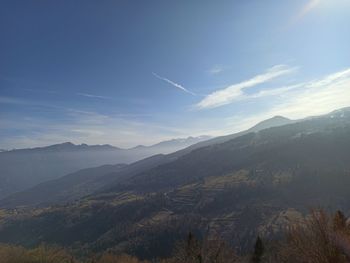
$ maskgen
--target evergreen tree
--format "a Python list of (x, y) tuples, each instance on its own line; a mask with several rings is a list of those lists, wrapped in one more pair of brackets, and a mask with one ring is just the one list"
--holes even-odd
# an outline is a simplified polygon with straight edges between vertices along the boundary
[(202, 262), (201, 247), (198, 240), (196, 239), (194, 235), (190, 232), (187, 239), (187, 255), (190, 262), (196, 262), (200, 263)]
[(202, 257), (201, 244), (199, 240), (197, 240), (195, 236), (190, 232), (187, 237), (186, 241), (182, 242), (178, 244), (175, 250), (174, 258), (176, 261), (174, 262), (189, 263), (201, 263), (203, 262)]
[(256, 241), (255, 243), (254, 252), (252, 258), (252, 262), (255, 263), (260, 263), (263, 255), (264, 253), (264, 246), (262, 241), (260, 237), (258, 236)]

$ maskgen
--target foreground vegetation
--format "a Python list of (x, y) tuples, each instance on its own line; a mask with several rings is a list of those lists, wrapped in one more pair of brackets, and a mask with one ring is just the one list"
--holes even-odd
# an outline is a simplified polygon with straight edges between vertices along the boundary
[(142, 262), (136, 258), (128, 255), (113, 255), (109, 253), (106, 253), (99, 257), (93, 257), (87, 260), (78, 260), (70, 253), (66, 250), (62, 248), (42, 245), (37, 248), (33, 249), (26, 249), (22, 247), (11, 246), (7, 245), (2, 245), (0, 248), (0, 255), (1, 263), (83, 263), (118, 263), (116, 262), (125, 263), (138, 263)]
[[(277, 241), (264, 241), (258, 236), (254, 248), (251, 254), (244, 256), (238, 256), (232, 248), (224, 241), (217, 237), (213, 238), (197, 239), (194, 235), (190, 233), (185, 240), (177, 244), (174, 248), (172, 257), (165, 259), (155, 259), (151, 262), (168, 263), (238, 263), (248, 262), (257, 263), (262, 262), (307, 263), (343, 263), (350, 262), (350, 227), (345, 216), (342, 212), (338, 211), (333, 215), (329, 215), (322, 210), (314, 210), (308, 217), (297, 225), (290, 226), (283, 240)], [(117, 255), (109, 251), (99, 255), (91, 255), (87, 257), (78, 257), (66, 249), (54, 246), (42, 245), (33, 249), (27, 249), (22, 247), (9, 245), (0, 245), (0, 255), (1, 263), (133, 263), (150, 262), (148, 261), (142, 261), (133, 256), (122, 254)]]

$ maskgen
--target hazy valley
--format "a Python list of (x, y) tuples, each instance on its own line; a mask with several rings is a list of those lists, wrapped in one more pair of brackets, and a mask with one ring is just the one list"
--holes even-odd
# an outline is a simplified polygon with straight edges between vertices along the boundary
[[(322, 207), (349, 213), (350, 161), (350, 112), (347, 108), (322, 116), (293, 122), (276, 127), (262, 126), (263, 130), (258, 129), (207, 141), (167, 155), (158, 155), (127, 165), (109, 165), (82, 170), (12, 195), (0, 201), (2, 208), (0, 241), (25, 246), (37, 246), (43, 242), (77, 249), (84, 247), (92, 251), (99, 252), (109, 248), (116, 252), (124, 252), (146, 259), (157, 257), (169, 257), (175, 244), (191, 231), (200, 236), (220, 237), (232, 244), (238, 254), (250, 252), (258, 235), (266, 240), (279, 238), (285, 229), (303, 219), (311, 207)], [(276, 125), (273, 118), (270, 125)]]
[(27, 149), (19, 149), (0, 152), (0, 198), (25, 189), (42, 182), (47, 181), (61, 177), (69, 173), (75, 172), (81, 169), (103, 165), (126, 164), (131, 163), (156, 154), (165, 154), (179, 150), (209, 138), (208, 136), (202, 136), (200, 137), (191, 137), (183, 139), (175, 139), (148, 146), (141, 145), (130, 149), (123, 149), (109, 145), (89, 145), (85, 144), (77, 145), (69, 142), (43, 147)]

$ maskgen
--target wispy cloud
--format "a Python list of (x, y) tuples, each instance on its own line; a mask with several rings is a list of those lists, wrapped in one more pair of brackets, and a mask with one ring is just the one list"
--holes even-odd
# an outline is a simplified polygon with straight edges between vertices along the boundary
[(23, 117), (19, 118), (15, 121), (9, 116), (3, 119), (0, 123), (0, 134), (6, 130), (11, 129), (22, 130), (20, 134), (6, 134), (6, 136), (0, 136), (0, 148), (10, 149), (15, 148), (22, 148), (42, 146), (69, 141), (78, 144), (82, 143), (95, 144), (110, 144), (125, 148), (132, 147), (141, 144), (153, 144), (163, 140), (167, 140), (171, 138), (187, 136), (191, 132), (185, 133), (185, 129), (170, 125), (154, 122), (145, 122), (141, 120), (132, 120), (129, 118), (125, 118), (118, 116), (108, 116), (97, 113), (70, 109), (72, 110), (65, 112), (65, 119), (60, 121), (39, 117), (35, 117), (28, 119)]
[(292, 68), (285, 65), (277, 65), (267, 70), (265, 73), (256, 76), (250, 79), (227, 87), (221, 90), (216, 91), (208, 95), (202, 100), (197, 104), (195, 105), (197, 109), (205, 109), (214, 108), (225, 105), (231, 103), (236, 100), (241, 98), (244, 94), (244, 89), (250, 88), (255, 86), (272, 80), (280, 76), (288, 74), (296, 70), (296, 68)]
[(90, 98), (105, 99), (110, 100), (108, 99), (113, 99), (110, 97), (97, 95), (85, 93), (76, 93), (76, 95)]
[(286, 99), (277, 104), (270, 110), (276, 114), (285, 115), (291, 118), (300, 118), (312, 115), (319, 115), (340, 108), (350, 106), (350, 68), (331, 74), (319, 79), (304, 83), (301, 88), (296, 91), (292, 91), (286, 94)]
[(285, 87), (262, 91), (253, 95), (247, 96), (244, 98), (253, 102), (265, 104), (264, 110), (259, 109), (259, 112), (253, 111), (248, 114), (243, 112), (227, 119), (223, 120), (222, 129), (213, 133), (207, 132), (207, 134), (219, 135), (231, 133), (246, 129), (252, 126), (258, 122), (276, 115), (281, 115), (293, 119), (299, 119), (311, 116), (315, 116), (325, 114), (334, 110), (350, 106), (350, 68), (338, 72), (332, 73), (314, 80), (301, 83)]
[(9, 97), (0, 96), (0, 104), (19, 104), (17, 105), (27, 104), (27, 102), (23, 100), (17, 98), (13, 98)]
[(181, 90), (185, 92), (195, 96), (196, 94), (189, 90), (185, 88), (181, 85), (170, 80), (164, 77), (162, 77), (157, 74), (153, 72), (151, 73), (157, 78), (166, 82), (170, 84), (176, 88)]
[(303, 83), (299, 83), (301, 84), (298, 84), (286, 86), (276, 88), (266, 89), (261, 90), (258, 92), (248, 95), (247, 95), (243, 98), (248, 99), (253, 99), (266, 97), (271, 96), (280, 96), (284, 95), (288, 92), (302, 87), (306, 84)]
[(298, 22), (299, 21), (313, 10), (319, 6), (321, 2), (321, 0), (308, 0), (308, 2), (302, 6), (302, 7), (298, 13), (292, 18), (291, 23), (292, 24), (294, 24)]
[[(28, 84), (31, 86), (40, 87), (38, 88), (18, 88), (21, 90), (29, 92), (47, 94), (60, 94), (62, 95), (63, 93), (56, 90), (53, 90), (48, 88), (49, 84), (45, 84), (21, 79), (14, 78), (10, 78), (6, 76), (0, 74), (0, 79), (10, 82), (18, 83), (23, 85), (24, 84)], [(110, 97), (104, 96), (86, 93), (79, 92), (74, 94), (76, 94), (76, 95), (90, 98), (103, 99), (113, 99)]]
[(309, 0), (303, 7), (299, 13), (298, 16), (300, 18), (306, 15), (307, 14), (319, 5), (321, 1), (319, 0)]
[(22, 90), (36, 93), (52, 94), (58, 94), (58, 92), (54, 90), (44, 89), (46, 90), (40, 89), (36, 89), (22, 88)]
[(111, 112), (107, 114), (102, 114), (97, 111), (93, 111), (71, 108), (59, 107), (51, 104), (43, 105), (30, 101), (0, 96), (0, 106), (10, 104), (21, 106), (38, 107), (44, 107), (54, 113), (54, 117), (43, 114), (33, 114), (29, 109), (28, 114), (20, 115), (11, 112), (1, 113), (0, 130), (0, 148), (10, 149), (42, 146), (69, 141), (74, 143), (105, 144), (111, 144), (126, 148), (142, 144), (153, 144), (171, 138), (190, 135), (190, 132), (186, 133), (184, 128), (179, 128), (178, 125), (174, 125), (153, 120), (156, 114), (147, 115), (147, 113), (131, 113)]
[(210, 69), (208, 71), (209, 74), (214, 75), (221, 73), (223, 70), (224, 72), (224, 67), (221, 65), (215, 65)]

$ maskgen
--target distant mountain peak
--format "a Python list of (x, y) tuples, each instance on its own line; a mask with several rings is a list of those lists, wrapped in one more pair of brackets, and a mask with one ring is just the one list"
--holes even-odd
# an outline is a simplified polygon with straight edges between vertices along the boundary
[(75, 144), (71, 142), (62, 142), (64, 143), (60, 143), (47, 146), (30, 148), (18, 149), (11, 150), (11, 152), (14, 151), (41, 151), (39, 152), (48, 151), (69, 151), (86, 150), (90, 150), (88, 149), (95, 150), (120, 150), (120, 148), (108, 144), (100, 145), (89, 145), (84, 143), (80, 144)]
[(349, 115), (350, 113), (350, 107), (346, 107), (346, 108), (339, 109), (331, 112), (331, 113), (328, 114), (329, 117), (334, 118), (343, 118)]
[(248, 130), (250, 131), (254, 131), (254, 132), (270, 128), (284, 125), (293, 123), (294, 121), (282, 116), (278, 115), (260, 122)]
[(165, 141), (155, 144), (149, 147), (160, 147), (158, 146), (165, 147), (180, 144), (188, 144), (188, 146), (195, 143), (210, 139), (212, 137), (205, 135), (200, 135), (202, 136), (195, 137), (191, 136), (184, 138), (177, 138)]
[(186, 147), (199, 142), (212, 138), (211, 136), (203, 135), (195, 137), (193, 136), (192, 136), (181, 138), (176, 138), (163, 141), (160, 142), (149, 146), (142, 145), (138, 145), (129, 149), (143, 149), (161, 147), (175, 147), (179, 146), (181, 148)]
[(130, 148), (133, 149), (140, 149), (145, 148), (148, 146), (142, 145), (137, 145), (137, 146)]
[(266, 121), (273, 120), (285, 120), (289, 121), (291, 120), (285, 117), (280, 115), (277, 115), (271, 118), (266, 120)]
[(70, 142), (63, 142), (65, 143), (55, 144), (51, 146), (58, 146), (58, 145), (70, 147), (72, 146), (76, 146), (74, 143)]
[(66, 150), (73, 149), (77, 146), (71, 142), (64, 142), (62, 143), (50, 145), (49, 146), (39, 147), (31, 148), (31, 150)]

